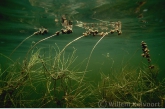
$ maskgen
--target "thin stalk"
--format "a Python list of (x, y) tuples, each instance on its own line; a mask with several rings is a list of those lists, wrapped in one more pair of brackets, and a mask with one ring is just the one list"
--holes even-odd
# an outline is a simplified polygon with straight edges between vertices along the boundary
[(33, 34), (29, 36), (25, 39), (14, 49), (10, 55), (11, 56), (20, 45), (22, 45), (23, 42), (26, 41), (26, 40), (36, 34), (34, 32)]
[(85, 36), (83, 35), (79, 37), (68, 43), (61, 51), (58, 56), (60, 57), (60, 56), (65, 49), (71, 44), (81, 38)]
[(0, 54), (1, 55), (6, 58), (13, 62), (14, 64), (14, 61), (12, 59), (7, 56), (6, 56), (1, 53)]
[(38, 44), (43, 41), (53, 37), (57, 35), (55, 34), (53, 35), (52, 35), (39, 41), (33, 45), (30, 49), (29, 51), (28, 49), (27, 55), (26, 53), (26, 57), (32, 49)]
[(98, 44), (108, 33), (105, 33), (94, 46), (89, 56), (87, 64), (85, 70), (81, 79), (79, 85), (82, 83), (82, 79), (83, 80), (88, 67), (91, 56), (95, 48)]

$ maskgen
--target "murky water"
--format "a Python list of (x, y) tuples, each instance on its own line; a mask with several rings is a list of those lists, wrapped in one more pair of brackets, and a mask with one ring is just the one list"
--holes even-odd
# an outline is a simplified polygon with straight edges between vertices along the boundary
[[(77, 22), (75, 21), (81, 21), (87, 23), (102, 23), (105, 21), (111, 22), (122, 21), (122, 34), (117, 36), (117, 33), (107, 35), (100, 41), (94, 50), (91, 56), (88, 69), (88, 76), (92, 78), (94, 73), (97, 79), (100, 72), (109, 73), (113, 66), (113, 69), (120, 69), (124, 64), (128, 64), (135, 69), (142, 61), (147, 64), (147, 60), (141, 57), (142, 50), (141, 49), (141, 41), (145, 41), (150, 49), (150, 53), (152, 61), (152, 64), (158, 65), (160, 68), (160, 79), (165, 78), (165, 70), (164, 66), (165, 62), (165, 50), (164, 52), (165, 44), (165, 5), (164, 7), (165, 1), (163, 0), (145, 0), (145, 2), (140, 2), (137, 0), (45, 0), (3, 0), (0, 4), (0, 53), (10, 57), (11, 52), (27, 37), (31, 35), (41, 27), (46, 27), (49, 31), (49, 33), (44, 35), (35, 35), (27, 40), (13, 53), (11, 57), (13, 60), (17, 60), (19, 58), (23, 59), (27, 52), (34, 43), (53, 34), (58, 31), (62, 28), (61, 23), (61, 16), (65, 15), (73, 21), (73, 34), (66, 34), (53, 37), (38, 44), (37, 43), (37, 48), (44, 47), (44, 52), (48, 52), (50, 46), (58, 45), (60, 49), (64, 49), (62, 48), (71, 41), (80, 36), (84, 33), (86, 29), (76, 26)], [(80, 39), (76, 41), (67, 47), (65, 52), (70, 54), (73, 50), (73, 48), (77, 49), (76, 55), (78, 56), (77, 60), (74, 65), (81, 62), (85, 59), (88, 58), (94, 46), (101, 37), (99, 36), (88, 36)], [(8, 63), (1, 55), (1, 67)], [(85, 68), (87, 61), (85, 61), (81, 69), (82, 70)], [(108, 30), (102, 30), (105, 31), (109, 31), (110, 27)]]
[[(62, 28), (60, 21), (61, 19), (61, 15), (66, 14), (66, 16), (73, 20), (73, 23), (76, 24), (76, 20), (91, 23), (89, 22), (100, 23), (99, 19), (100, 20), (105, 21), (116, 21), (120, 20), (122, 23), (122, 35), (110, 34), (101, 40), (94, 51), (90, 62), (94, 67), (96, 63), (102, 64), (105, 57), (102, 55), (109, 55), (114, 61), (116, 66), (120, 65), (122, 60), (126, 60), (133, 55), (135, 55), (130, 62), (134, 64), (139, 63), (141, 51), (136, 49), (140, 49), (140, 43), (143, 39), (149, 46), (152, 58), (152, 62), (157, 64), (161, 67), (162, 75), (165, 69), (163, 68), (164, 60), (164, 50), (163, 50), (165, 46), (164, 41), (164, 27), (164, 15), (165, 11), (164, 9), (163, 0), (155, 1), (147, 1), (142, 7), (139, 2), (135, 0), (134, 1), (128, 0), (123, 1), (119, 0), (115, 1), (101, 0), (92, 0), (88, 1), (76, 0), (50, 0), (46, 1), (42, 0), (26, 0), (18, 1), (10, 0), (6, 0), (1, 3), (0, 11), (1, 15), (0, 38), (0, 49), (2, 53), (8, 56), (17, 45), (24, 39), (30, 35), (40, 27), (45, 27), (49, 30), (49, 34), (34, 36), (24, 42), (16, 51), (13, 55), (14, 59), (15, 58), (23, 57), (31, 46), (32, 42), (36, 42), (40, 40), (53, 34)], [(74, 47), (77, 49), (77, 53), (80, 61), (88, 57), (93, 47), (100, 37), (93, 37), (89, 36), (81, 39), (70, 45), (66, 50), (67, 52), (71, 52), (70, 48)], [(53, 45), (56, 43), (61, 49), (68, 43), (74, 39), (82, 35), (82, 33), (86, 31), (82, 28), (74, 26), (73, 29), (73, 34), (65, 35), (60, 35), (60, 36), (51, 38), (37, 45), (37, 47), (48, 47)]]

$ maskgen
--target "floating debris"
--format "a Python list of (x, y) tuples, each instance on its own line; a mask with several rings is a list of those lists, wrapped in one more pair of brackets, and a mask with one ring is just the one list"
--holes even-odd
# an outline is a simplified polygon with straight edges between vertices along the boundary
[(143, 12), (147, 12), (148, 10), (149, 9), (144, 9)]

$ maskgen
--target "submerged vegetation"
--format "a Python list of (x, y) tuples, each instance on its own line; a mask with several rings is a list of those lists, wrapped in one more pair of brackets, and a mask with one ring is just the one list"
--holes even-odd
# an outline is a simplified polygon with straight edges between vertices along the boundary
[(53, 55), (48, 54), (47, 58), (45, 55), (41, 55), (41, 49), (39, 49), (35, 52), (32, 51), (32, 53), (30, 57), (25, 60), (22, 61), (24, 62), (15, 62), (4, 71), (1, 71), (1, 87), (0, 92), (1, 100), (0, 105), (1, 103), (1, 107), (79, 107), (79, 106), (83, 107), (83, 101), (85, 98), (85, 96), (88, 96), (89, 92), (87, 94), (86, 89), (90, 90), (89, 89), (89, 87), (86, 82), (81, 83), (81, 87), (78, 87), (79, 80), (80, 80), (83, 72), (79, 72), (75, 65), (72, 69), (70, 68), (75, 59), (76, 59), (75, 54), (76, 50), (74, 49), (72, 54), (71, 55), (67, 57), (63, 52), (62, 57), (58, 57), (59, 50), (55, 50)]
[[(69, 42), (61, 51), (58, 46), (50, 48), (48, 52), (44, 54), (43, 49), (39, 49), (35, 48), (37, 44), (50, 38), (62, 34), (70, 34), (73, 32), (72, 27), (73, 27), (72, 22), (73, 21), (67, 20), (65, 16), (62, 16), (62, 25), (64, 28), (52, 35), (41, 40), (37, 42), (27, 51), (25, 59), (16, 61), (2, 54), (1, 55), (8, 60), (9, 60), (13, 63), (9, 65), (4, 69), (0, 68), (0, 106), (3, 107), (70, 107), (165, 107), (164, 103), (165, 99), (165, 85), (164, 80), (158, 80), (159, 71), (159, 67), (151, 64), (151, 59), (147, 45), (143, 40), (141, 44), (143, 55), (142, 53), (142, 57), (147, 59), (148, 63), (147, 64), (143, 63), (135, 68), (131, 69), (126, 65), (118, 72), (113, 71), (107, 72), (96, 72), (100, 74), (100, 81), (96, 82), (85, 76), (88, 71), (88, 67), (90, 63), (90, 59), (94, 50), (99, 43), (106, 35), (115, 33), (116, 32), (120, 35), (122, 34), (120, 21), (114, 22), (106, 22), (98, 24), (90, 23), (85, 23), (78, 21), (77, 27), (78, 26), (87, 30), (83, 33), (83, 35)], [(89, 36), (88, 35), (96, 36), (97, 35), (101, 37), (96, 43), (92, 49), (88, 58), (87, 59), (87, 63), (83, 62), (76, 62), (76, 50), (74, 47), (72, 53), (70, 54), (65, 53), (65, 50), (69, 45), (83, 37)], [(11, 54), (12, 55), (21, 44), (29, 38), (35, 35), (46, 34), (49, 30), (42, 28), (35, 32), (24, 40), (15, 48)], [(102, 26), (104, 25), (106, 32), (100, 31), (96, 26)], [(80, 68), (83, 63), (87, 64), (86, 65), (85, 69), (81, 71)], [(107, 31), (110, 27), (112, 30)], [(111, 58), (108, 55), (107, 58)]]
[[(57, 47), (51, 47), (49, 53), (42, 53), (42, 49), (33, 49), (26, 59), (22, 61), (15, 61), (4, 70), (1, 69), (0, 76), (0, 106), (3, 107), (164, 107), (165, 93), (165, 85), (164, 81), (159, 81), (158, 77), (159, 71), (159, 67), (155, 66), (151, 68), (151, 66), (147, 64), (143, 64), (143, 66), (135, 69), (129, 69), (125, 68), (118, 73), (114, 72), (104, 73), (100, 73), (101, 80), (97, 83), (93, 83), (92, 81), (89, 81), (89, 78), (85, 77), (86, 70), (80, 72), (81, 62), (78, 66), (73, 66), (73, 64), (76, 60), (76, 49), (73, 49), (73, 54), (65, 54), (65, 51), (61, 52), (61, 50)], [(5, 59), (11, 59), (6, 56)]]

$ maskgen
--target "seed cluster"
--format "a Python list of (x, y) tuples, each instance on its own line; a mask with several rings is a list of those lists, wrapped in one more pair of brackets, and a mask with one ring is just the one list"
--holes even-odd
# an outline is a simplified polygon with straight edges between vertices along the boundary
[(154, 65), (151, 65), (151, 60), (149, 52), (149, 48), (148, 50), (147, 45), (143, 40), (141, 43), (143, 54), (142, 52), (141, 56), (147, 59), (149, 64), (149, 68), (152, 69), (154, 68)]
[(106, 34), (110, 34), (108, 33), (114, 34), (112, 33), (117, 32), (119, 36), (120, 35), (122, 34), (121, 27), (121, 22), (119, 21), (117, 22), (116, 22), (112, 25), (114, 29), (112, 29), (108, 32), (109, 31), (105, 32), (99, 32), (98, 30), (94, 30), (93, 28), (88, 29), (87, 31), (82, 34), (85, 36), (90, 35), (97, 36), (95, 35), (104, 36)]
[(55, 34), (58, 36), (60, 33), (60, 31), (57, 31)]
[(69, 34), (73, 32), (72, 27), (73, 27), (72, 22), (71, 20), (67, 20), (65, 15), (64, 14), (61, 18), (62, 22), (61, 22), (63, 27), (66, 29), (61, 29), (62, 34)]
[[(86, 29), (86, 32), (83, 33), (83, 36), (89, 36), (87, 35), (97, 36), (95, 35), (104, 36), (110, 34), (108, 33), (114, 34), (112, 33), (117, 32), (119, 36), (120, 35), (122, 34), (121, 27), (121, 23), (120, 21), (114, 22), (109, 22), (97, 24), (93, 23), (84, 23), (80, 21), (77, 21), (78, 25), (77, 26), (81, 27)], [(67, 19), (65, 15), (62, 15), (61, 20), (61, 24), (63, 27), (60, 31), (56, 31), (55, 34), (57, 36), (61, 34), (68, 34), (73, 33), (72, 27), (73, 29), (73, 23), (72, 21)], [(40, 34), (45, 35), (43, 34), (48, 33), (48, 30), (47, 29), (42, 27), (43, 28), (39, 28), (39, 30), (33, 33), (36, 35)], [(97, 27), (97, 26), (100, 26), (102, 30), (106, 28), (106, 32), (102, 31), (100, 33)], [(108, 31), (108, 26), (111, 26), (112, 29)]]
[(48, 33), (48, 29), (41, 27), (43, 28), (39, 28), (39, 30), (33, 33), (36, 35), (42, 34), (43, 35), (47, 33)]
[(98, 30), (94, 30), (90, 29), (82, 34), (85, 36), (92, 35), (94, 36), (99, 35), (100, 36), (104, 36), (105, 34), (108, 35), (108, 32), (99, 32)]
[[(85, 23), (81, 21), (77, 21), (76, 27), (77, 26), (85, 29), (88, 30), (84, 33), (82, 33), (86, 35), (85, 36), (89, 35), (93, 35), (93, 36), (97, 35), (99, 30), (103, 31), (99, 33), (101, 34), (98, 35), (102, 35), (102, 33), (106, 33), (105, 32), (113, 34), (113, 33), (117, 32), (119, 36), (120, 35), (122, 34), (121, 27), (122, 26), (120, 21), (115, 22), (111, 22), (97, 23)], [(107, 30), (110, 28), (113, 28), (111, 30)]]
[(93, 35), (94, 36), (98, 34), (98, 30), (88, 29), (90, 30), (88, 30), (82, 34), (85, 36), (89, 35)]
[(110, 30), (110, 33), (113, 34), (115, 32), (117, 32), (119, 36), (120, 35), (122, 34), (121, 27), (121, 22), (119, 21), (117, 22), (115, 22), (114, 27), (114, 29)]
[(61, 29), (62, 34), (69, 34), (73, 32), (72, 29), (73, 28), (67, 28), (65, 29)]

